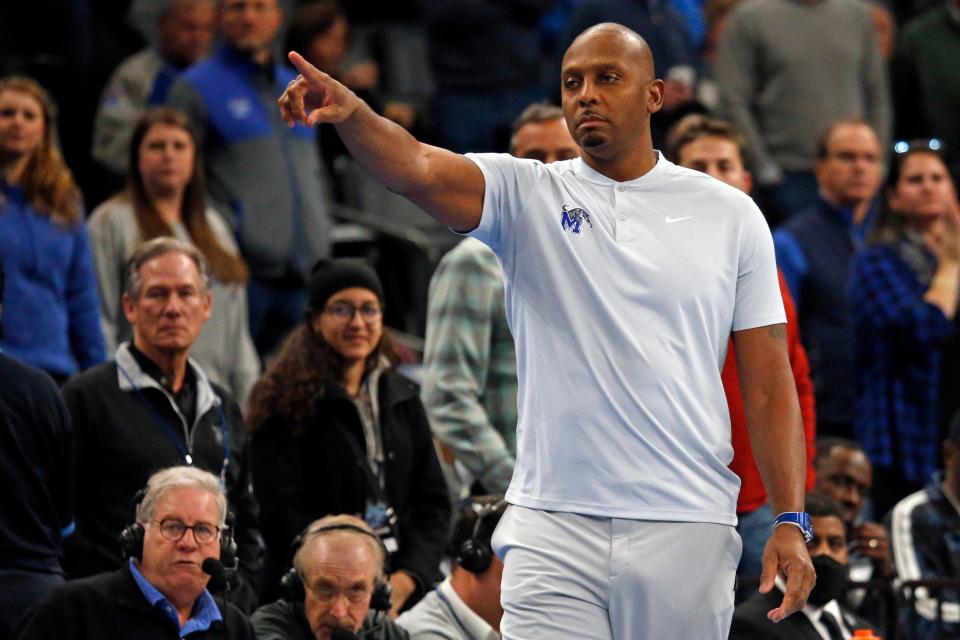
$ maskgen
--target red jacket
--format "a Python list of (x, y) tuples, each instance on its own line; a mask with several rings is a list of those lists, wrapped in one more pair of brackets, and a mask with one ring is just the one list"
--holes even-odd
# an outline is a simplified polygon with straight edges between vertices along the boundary
[[(767, 502), (767, 495), (751, 449), (732, 341), (728, 346), (727, 357), (721, 374), (730, 412), (732, 439), (734, 454), (730, 467), (741, 479), (741, 487), (737, 504), (737, 513), (750, 513)], [(814, 471), (813, 467), (815, 428), (815, 409), (813, 387), (809, 374), (809, 363), (800, 339), (796, 310), (783, 276), (778, 269), (779, 283), (787, 319), (787, 342), (788, 354), (797, 389), (804, 431), (807, 457), (806, 491), (810, 491), (814, 484)]]

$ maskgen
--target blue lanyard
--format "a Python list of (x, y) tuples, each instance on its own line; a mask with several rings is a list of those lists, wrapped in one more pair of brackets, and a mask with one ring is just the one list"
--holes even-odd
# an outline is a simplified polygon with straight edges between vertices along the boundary
[(466, 627), (457, 615), (448, 599), (438, 587), (435, 592), (438, 597), (448, 610), (456, 623), (460, 628), (465, 638), (473, 638), (473, 636)]
[[(144, 406), (155, 420), (163, 429), (168, 438), (188, 465), (193, 466), (193, 458), (190, 452), (180, 441), (168, 423), (157, 411), (144, 395), (142, 389), (136, 385), (127, 371), (117, 362), (117, 368), (124, 376), (133, 389), (137, 398)], [(220, 481), (221, 489), (226, 491), (227, 470), (229, 463), (229, 426), (223, 413), (222, 402), (215, 403), (219, 416), (222, 434), (223, 447), (224, 451), (220, 474)], [(188, 435), (185, 433), (185, 441)]]

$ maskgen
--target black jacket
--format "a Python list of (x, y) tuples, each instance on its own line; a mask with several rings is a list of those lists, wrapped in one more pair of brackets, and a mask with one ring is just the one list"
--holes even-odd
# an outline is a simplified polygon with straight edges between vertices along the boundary
[[(360, 447), (364, 447), (365, 438), (359, 414), (351, 399), (339, 388), (330, 388), (317, 402), (316, 417), (298, 431), (280, 415), (268, 420), (253, 436), (253, 467), (256, 480), (255, 490), (262, 510), (263, 532), (268, 551), (265, 581), (275, 580), (290, 561), (290, 546), (292, 539), (314, 520), (330, 514), (363, 514), (370, 488), (362, 469), (367, 460), (358, 460), (344, 434), (351, 433)], [(377, 390), (380, 413), (380, 423), (385, 459), (385, 488), (387, 499), (398, 515), (399, 551), (393, 555), (390, 571), (407, 570), (418, 580), (421, 591), (438, 579), (438, 568), (446, 546), (450, 514), (448, 491), (435, 451), (428, 422), (415, 385), (397, 372), (387, 372), (381, 376)]]
[[(179, 638), (179, 630), (175, 623), (158, 608), (152, 607), (134, 580), (128, 568), (124, 567), (116, 571), (80, 580), (71, 581), (59, 588), (22, 620), (10, 638), (17, 640), (98, 640), (106, 639), (173, 640)], [(251, 624), (236, 607), (214, 598), (224, 621), (214, 622), (207, 631), (192, 633), (185, 637), (193, 640), (253, 640), (255, 636)]]
[[(250, 617), (258, 640), (311, 640), (315, 637), (304, 614), (304, 609), (301, 603), (294, 604), (284, 600), (279, 600), (260, 608)], [(385, 619), (375, 622), (374, 614), (368, 614), (361, 629), (363, 640), (409, 640), (409, 634), (391, 620)]]
[[(118, 535), (133, 520), (132, 499), (154, 472), (186, 462), (171, 437), (175, 434), (181, 446), (185, 446), (184, 423), (167, 393), (141, 369), (124, 344), (117, 350), (117, 360), (94, 367), (72, 379), (62, 391), (73, 419), (77, 442), (77, 532), (66, 539), (65, 568), (72, 579), (115, 569), (122, 564)], [(228, 425), (230, 451), (226, 485), (230, 510), (235, 516), (235, 530), (242, 580), (230, 592), (230, 600), (249, 613), (256, 606), (257, 568), (262, 549), (257, 524), (257, 504), (251, 489), (249, 441), (239, 408), (223, 389), (210, 383), (199, 368), (193, 367), (197, 385), (196, 419), (189, 433), (191, 455), (196, 466), (220, 476), (224, 455), (222, 418)], [(169, 430), (158, 421), (165, 420)]]
[[(756, 595), (737, 607), (734, 613), (729, 640), (823, 640), (809, 619), (801, 612), (796, 612), (779, 623), (772, 623), (766, 616), (767, 612), (779, 606), (783, 597), (783, 592), (778, 589), (772, 589), (769, 593)], [(858, 629), (869, 629), (876, 632), (875, 628), (867, 621), (851, 613), (841, 605), (841, 612), (843, 616), (843, 623), (852, 633)]]
[(61, 531), (71, 525), (74, 509), (74, 436), (67, 410), (56, 385), (48, 374), (0, 354), (0, 486), (5, 487), (0, 493), (0, 568), (60, 573)]

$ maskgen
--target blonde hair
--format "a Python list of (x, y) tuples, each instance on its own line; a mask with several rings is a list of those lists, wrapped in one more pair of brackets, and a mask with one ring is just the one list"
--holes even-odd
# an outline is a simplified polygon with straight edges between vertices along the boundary
[(68, 225), (74, 225), (80, 222), (81, 193), (55, 142), (56, 118), (56, 108), (48, 93), (35, 80), (22, 76), (8, 76), (0, 80), (0, 94), (9, 91), (27, 94), (39, 103), (43, 118), (43, 137), (39, 145), (31, 152), (20, 181), (20, 186), (28, 203), (38, 212), (47, 215)]

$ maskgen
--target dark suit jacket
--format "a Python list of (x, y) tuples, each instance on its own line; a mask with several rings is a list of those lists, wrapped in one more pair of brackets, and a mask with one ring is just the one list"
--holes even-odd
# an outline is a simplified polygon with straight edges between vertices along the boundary
[[(766, 613), (780, 605), (783, 595), (780, 590), (774, 589), (769, 593), (756, 595), (737, 607), (734, 613), (729, 640), (824, 640), (803, 612), (798, 612), (777, 624), (767, 620)], [(841, 606), (844, 625), (852, 632), (857, 629), (867, 629), (876, 630), (869, 622), (851, 613)]]
[[(136, 583), (128, 567), (124, 566), (116, 571), (87, 578), (69, 581), (23, 617), (11, 637), (17, 640), (95, 640), (106, 639), (167, 640), (178, 637), (177, 625), (159, 609), (151, 606)], [(190, 640), (254, 640), (255, 636), (252, 626), (239, 609), (215, 596), (215, 602), (226, 622), (214, 622), (208, 630), (195, 632), (185, 636)]]

